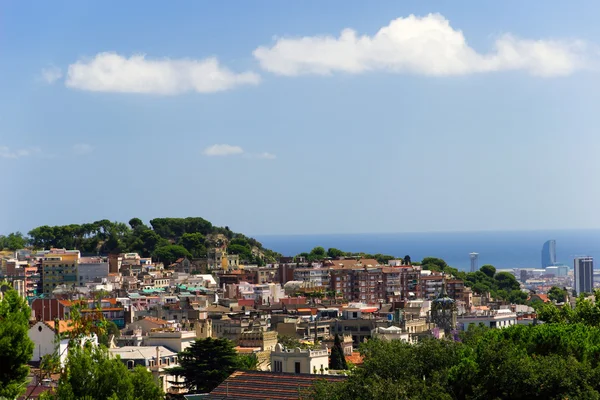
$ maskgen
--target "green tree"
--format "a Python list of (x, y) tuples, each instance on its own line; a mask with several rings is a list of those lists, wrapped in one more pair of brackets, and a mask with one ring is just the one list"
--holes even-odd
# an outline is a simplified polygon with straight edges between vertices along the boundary
[(238, 368), (244, 370), (257, 370), (258, 368), (259, 362), (258, 357), (254, 354), (241, 354), (239, 355), (238, 356)]
[(16, 233), (11, 233), (7, 236), (2, 238), (0, 249), (6, 249), (14, 251), (25, 248), (27, 244), (27, 238), (20, 232), (14, 232)]
[(164, 395), (162, 389), (157, 384), (151, 372), (142, 366), (136, 366), (131, 375), (131, 379), (133, 387), (133, 392), (135, 397), (134, 400), (143, 400), (147, 399), (154, 400), (163, 399)]
[(252, 253), (250, 249), (248, 247), (235, 244), (228, 246), (227, 250), (229, 254), (235, 254), (240, 255), (240, 259), (243, 261), (249, 261), (253, 259)]
[(411, 265), (411, 257), (409, 255), (405, 255), (405, 256), (403, 260), (405, 265)]
[(142, 220), (139, 218), (133, 218), (128, 221), (130, 226), (134, 231), (141, 228), (147, 228), (144, 224)]
[(232, 342), (226, 339), (218, 339), (208, 338), (206, 339), (199, 339), (194, 342), (185, 350), (179, 354), (179, 366), (171, 368), (168, 371), (173, 375), (185, 378), (186, 386), (190, 391), (197, 393), (206, 393), (213, 390), (239, 367), (239, 361), (237, 353)]
[(549, 299), (559, 303), (563, 303), (566, 301), (567, 297), (568, 294), (566, 289), (560, 289), (559, 287), (553, 286), (548, 292), (548, 297)]
[(338, 258), (343, 256), (346, 254), (343, 251), (335, 248), (329, 248), (327, 251), (327, 256), (331, 258)]
[(320, 260), (324, 259), (327, 255), (327, 254), (326, 250), (322, 247), (320, 246), (316, 246), (318, 247), (313, 248), (307, 257), (309, 261), (313, 261)]
[(338, 334), (336, 334), (334, 340), (334, 344), (331, 350), (331, 354), (329, 360), (329, 368), (333, 370), (344, 370), (348, 369), (343, 350), (340, 338)]
[(180, 245), (184, 247), (191, 253), (193, 257), (199, 258), (201, 257), (205, 257), (207, 252), (205, 244), (205, 236), (200, 233), (196, 232), (197, 233), (186, 233), (182, 235), (178, 243)]
[(178, 245), (167, 245), (156, 248), (153, 254), (153, 258), (159, 261), (164, 263), (165, 267), (173, 263), (180, 258), (192, 258), (191, 253), (187, 249), (182, 246)]
[(110, 337), (113, 336), (116, 338), (120, 337), (120, 331), (116, 324), (112, 321), (106, 321), (105, 330), (99, 337), (98, 339), (99, 343), (107, 347), (109, 346), (110, 342)]
[(496, 268), (492, 265), (487, 264), (480, 267), (480, 271), (490, 278), (493, 278), (496, 273)]
[(515, 290), (520, 290), (520, 284), (516, 279), (514, 275), (508, 272), (499, 272), (493, 277), (496, 283), (496, 287), (500, 290), (504, 290), (508, 291)]
[(24, 299), (20, 297), (16, 291), (3, 283), (0, 287), (5, 294), (0, 302), (0, 398), (16, 398), (24, 391), (29, 369), (27, 365), (33, 354), (34, 346), (28, 335), (31, 311)]
[(165, 398), (162, 392), (153, 379), (152, 374), (143, 367), (139, 367), (130, 372), (120, 359), (110, 357), (106, 348), (91, 346), (70, 346), (66, 366), (60, 378), (56, 394), (56, 400), (94, 399), (99, 400), (119, 399), (128, 400), (157, 400)]
[(448, 267), (447, 263), (442, 259), (433, 257), (425, 257), (421, 262), (423, 269), (426, 269), (434, 271), (441, 272), (445, 271)]

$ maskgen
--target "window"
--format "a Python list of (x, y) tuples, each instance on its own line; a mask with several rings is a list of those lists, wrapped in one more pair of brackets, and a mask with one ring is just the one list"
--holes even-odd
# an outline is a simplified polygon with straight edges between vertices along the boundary
[(301, 363), (299, 362), (295, 362), (295, 373), (298, 374), (300, 373), (301, 369)]
[(133, 369), (134, 367), (134, 362), (133, 360), (129, 360), (128, 362), (127, 360), (127, 368), (129, 369)]

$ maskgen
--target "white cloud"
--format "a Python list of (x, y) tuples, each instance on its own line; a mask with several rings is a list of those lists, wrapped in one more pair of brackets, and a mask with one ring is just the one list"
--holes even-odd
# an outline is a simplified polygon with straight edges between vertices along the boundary
[(344, 29), (339, 37), (327, 36), (309, 36), (298, 38), (278, 38), (272, 46), (260, 46), (253, 53), (263, 69), (279, 75), (294, 76), (305, 74), (329, 75), (335, 72), (358, 73), (380, 70), (436, 76), (460, 75), (507, 70), (524, 70), (533, 75), (545, 77), (567, 75), (585, 66), (584, 52), (586, 46), (582, 41), (538, 40), (521, 39), (508, 34), (499, 37), (495, 42), (493, 51), (482, 55), (469, 46), (462, 32), (451, 27), (449, 21), (439, 14), (430, 14), (424, 17), (410, 16), (393, 20), (372, 36), (360, 36), (352, 29)]
[(216, 144), (206, 148), (203, 152), (204, 155), (209, 156), (226, 156), (243, 154), (244, 150), (238, 146), (234, 146), (226, 144)]
[(42, 69), (41, 76), (42, 80), (48, 84), (52, 84), (56, 82), (57, 80), (61, 79), (63, 75), (61, 69), (57, 67), (54, 66)]
[(41, 149), (36, 147), (32, 148), (21, 149), (13, 150), (6, 146), (0, 146), (0, 158), (15, 159), (32, 156), (41, 153)]
[(134, 55), (127, 58), (113, 52), (98, 53), (93, 59), (80, 60), (68, 67), (66, 82), (67, 87), (89, 91), (106, 92), (137, 93), (148, 93), (166, 95), (171, 95), (193, 91), (200, 93), (210, 93), (231, 89), (237, 86), (250, 84), (255, 85), (260, 82), (260, 76), (252, 72), (235, 73), (220, 65), (216, 58), (209, 58), (201, 60), (179, 59), (161, 59), (151, 60), (142, 55)]
[(76, 144), (72, 146), (72, 149), (75, 155), (85, 155), (90, 153), (93, 151), (93, 147), (91, 145), (83, 143), (79, 143), (81, 144)]

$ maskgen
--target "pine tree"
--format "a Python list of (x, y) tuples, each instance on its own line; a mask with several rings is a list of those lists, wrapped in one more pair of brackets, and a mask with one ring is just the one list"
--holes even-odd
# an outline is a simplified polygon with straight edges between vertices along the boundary
[(190, 391), (198, 393), (207, 393), (213, 390), (239, 367), (239, 359), (233, 343), (226, 339), (218, 339), (209, 338), (197, 340), (185, 350), (179, 353), (179, 366), (168, 369), (169, 373), (176, 376), (185, 378), (185, 385)]
[(333, 370), (346, 370), (347, 366), (342, 346), (340, 338), (338, 334), (335, 334), (334, 344), (331, 350), (330, 360), (329, 364), (329, 368)]
[(12, 288), (5, 290), (9, 285), (5, 283), (0, 283), (4, 295), (0, 303), (0, 398), (16, 398), (25, 390), (29, 368), (27, 364), (33, 355), (34, 345), (28, 336), (29, 322), (31, 311), (24, 299)]

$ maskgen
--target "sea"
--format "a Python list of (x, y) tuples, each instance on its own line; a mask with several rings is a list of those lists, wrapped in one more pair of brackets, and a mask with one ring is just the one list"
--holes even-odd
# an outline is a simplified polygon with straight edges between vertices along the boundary
[(578, 256), (590, 256), (595, 258), (596, 263), (600, 263), (600, 230), (512, 231), (450, 232), (415, 233), (321, 234), (307, 235), (256, 235), (255, 238), (268, 248), (287, 256), (291, 256), (306, 252), (317, 246), (321, 246), (326, 249), (332, 247), (348, 252), (363, 252), (373, 254), (379, 253), (391, 255), (401, 258), (408, 254), (414, 262), (430, 256), (444, 259), (449, 265), (460, 270), (468, 271), (470, 267), (469, 253), (475, 252), (479, 254), (478, 265), (490, 264), (499, 269), (528, 268), (541, 268), (541, 252), (544, 242), (552, 239), (556, 240), (557, 262), (568, 265), (572, 268), (574, 258)]

